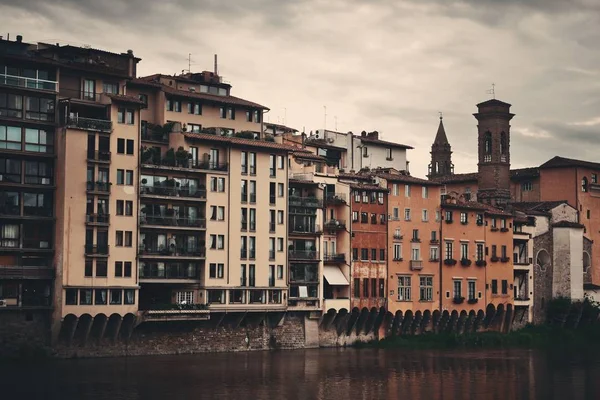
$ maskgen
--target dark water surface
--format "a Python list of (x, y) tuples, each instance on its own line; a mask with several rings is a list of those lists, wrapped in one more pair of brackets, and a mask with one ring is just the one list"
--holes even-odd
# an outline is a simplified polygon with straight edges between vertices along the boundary
[(457, 399), (600, 399), (600, 354), (522, 350), (430, 350), (323, 349), (277, 352), (264, 352), (76, 360), (51, 360), (40, 362), (0, 362), (0, 399), (162, 399), (332, 399)]

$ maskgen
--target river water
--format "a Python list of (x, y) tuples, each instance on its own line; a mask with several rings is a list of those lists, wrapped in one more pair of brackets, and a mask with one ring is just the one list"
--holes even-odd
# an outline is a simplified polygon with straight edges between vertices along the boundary
[(374, 399), (562, 399), (600, 399), (600, 354), (539, 351), (518, 349), (506, 350), (436, 350), (317, 349), (292, 351), (231, 353), (104, 359), (54, 360), (39, 362), (0, 362), (0, 399), (109, 399), (113, 400), (152, 399), (329, 399), (333, 400)]

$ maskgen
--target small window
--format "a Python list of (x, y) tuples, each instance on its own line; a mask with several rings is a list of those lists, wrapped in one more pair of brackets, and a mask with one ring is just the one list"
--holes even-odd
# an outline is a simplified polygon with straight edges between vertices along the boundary
[(120, 154), (124, 154), (125, 152), (125, 139), (121, 138), (118, 138), (117, 141), (117, 153)]
[(134, 153), (134, 140), (129, 140), (128, 138), (126, 145), (126, 154), (131, 155), (135, 154)]

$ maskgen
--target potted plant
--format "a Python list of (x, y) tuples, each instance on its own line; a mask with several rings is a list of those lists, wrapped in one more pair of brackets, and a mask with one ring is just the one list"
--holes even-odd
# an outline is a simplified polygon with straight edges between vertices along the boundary
[(444, 262), (445, 265), (452, 266), (456, 265), (457, 261), (454, 259), (445, 259)]
[(174, 149), (170, 148), (165, 154), (164, 160), (163, 160), (165, 165), (171, 166), (175, 166), (176, 164), (176, 157)]
[(478, 299), (476, 298), (472, 298), (468, 300), (468, 304), (476, 304), (478, 301)]
[(453, 300), (454, 303), (457, 304), (462, 304), (464, 302), (465, 298), (463, 297), (454, 297)]
[(487, 262), (484, 260), (477, 260), (476, 263), (477, 266), (482, 267), (483, 267), (487, 265)]
[(470, 266), (472, 262), (471, 261), (471, 260), (464, 258), (460, 260), (461, 265), (464, 266)]
[(493, 256), (489, 259), (493, 262), (498, 262), (499, 260), (500, 259), (496, 256)]

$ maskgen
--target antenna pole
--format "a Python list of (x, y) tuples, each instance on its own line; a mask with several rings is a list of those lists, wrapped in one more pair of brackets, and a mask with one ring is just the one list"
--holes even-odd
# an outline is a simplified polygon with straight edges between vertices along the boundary
[(337, 116), (334, 116), (335, 124), (335, 130), (337, 133)]
[(192, 74), (191, 73), (191, 53), (189, 53), (188, 56), (188, 73)]
[(493, 99), (495, 99), (495, 83), (492, 83), (492, 91)]
[(327, 116), (327, 108), (328, 107), (324, 106), (324, 130), (326, 130)]

